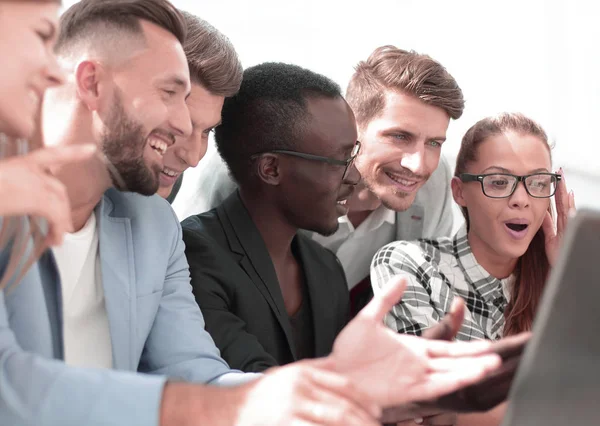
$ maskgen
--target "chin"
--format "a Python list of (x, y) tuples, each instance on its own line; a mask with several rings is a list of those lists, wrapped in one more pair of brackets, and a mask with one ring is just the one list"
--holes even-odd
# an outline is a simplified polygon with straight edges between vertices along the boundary
[(173, 186), (162, 187), (162, 186), (158, 188), (157, 194), (163, 198), (167, 198), (170, 195), (173, 188)]
[(309, 230), (317, 233), (324, 236), (330, 236), (334, 234), (338, 230), (339, 226), (337, 219), (336, 219), (334, 224), (328, 224), (326, 225), (322, 224), (318, 224), (317, 226), (313, 226), (310, 228), (306, 228)]
[(379, 197), (383, 205), (389, 209), (398, 212), (406, 211), (411, 207), (415, 200), (416, 194), (393, 194), (387, 191), (383, 196)]

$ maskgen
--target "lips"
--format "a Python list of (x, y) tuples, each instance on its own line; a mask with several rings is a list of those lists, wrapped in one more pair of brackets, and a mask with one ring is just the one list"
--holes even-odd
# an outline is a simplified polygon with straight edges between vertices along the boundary
[(165, 154), (169, 146), (173, 145), (175, 141), (173, 136), (169, 134), (162, 135), (158, 132), (154, 132), (150, 134), (148, 139), (148, 143), (153, 150), (162, 158)]
[(406, 192), (411, 192), (417, 189), (419, 185), (422, 181), (422, 179), (413, 177), (409, 177), (404, 174), (399, 174), (389, 171), (384, 172), (388, 178), (394, 182), (396, 187), (398, 187), (401, 191)]
[(505, 229), (510, 236), (515, 239), (520, 239), (524, 238), (527, 234), (530, 223), (527, 219), (511, 219), (504, 222)]

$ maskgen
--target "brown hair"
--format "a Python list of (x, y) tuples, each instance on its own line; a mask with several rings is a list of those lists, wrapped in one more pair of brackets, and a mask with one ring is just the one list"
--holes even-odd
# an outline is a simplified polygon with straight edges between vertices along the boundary
[(440, 63), (426, 55), (400, 49), (390, 45), (377, 48), (366, 61), (362, 61), (358, 64), (347, 88), (346, 97), (347, 101), (353, 110), (359, 127), (363, 127), (381, 112), (385, 106), (385, 94), (386, 90), (396, 91), (414, 96), (426, 103), (444, 109), (451, 118), (458, 119), (462, 114), (464, 107), (464, 101), (462, 91), (455, 80)]
[(201, 85), (214, 95), (230, 97), (239, 91), (243, 75), (243, 68), (236, 52), (229, 39), (206, 21), (187, 12), (181, 10), (187, 29), (187, 35), (184, 47), (190, 70), (190, 77), (193, 82)]
[(69, 8), (61, 17), (60, 21), (61, 27), (55, 50), (60, 52), (72, 43), (84, 38), (92, 36), (95, 25), (102, 24), (135, 34), (142, 34), (141, 19), (150, 22), (170, 32), (183, 44), (186, 36), (186, 29), (184, 20), (178, 9), (167, 0), (82, 0)]
[[(505, 336), (516, 334), (520, 332), (530, 330), (550, 267), (545, 250), (545, 238), (541, 226), (523, 256), (519, 258), (515, 272), (516, 277), (510, 290), (511, 299), (505, 309), (505, 321), (504, 332)], [(551, 149), (547, 135), (541, 126), (531, 119), (519, 113), (503, 113), (493, 117), (488, 117), (479, 121), (468, 130), (463, 138), (456, 162), (455, 176), (465, 173), (468, 165), (476, 160), (478, 146), (489, 137), (508, 132), (515, 132), (521, 134), (534, 136), (542, 140), (550, 153)], [(468, 212), (465, 207), (461, 207), (468, 228), (469, 224)]]

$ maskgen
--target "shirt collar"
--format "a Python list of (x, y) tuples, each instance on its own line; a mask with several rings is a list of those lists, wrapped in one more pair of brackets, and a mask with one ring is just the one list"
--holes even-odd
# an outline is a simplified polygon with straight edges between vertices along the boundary
[[(359, 228), (364, 228), (365, 232), (375, 231), (381, 227), (385, 222), (395, 226), (396, 216), (395, 211), (388, 209), (382, 204), (367, 217), (364, 222), (359, 225)], [(352, 232), (356, 230), (346, 215), (338, 218), (338, 222), (346, 228), (347, 228)]]
[(502, 292), (507, 299), (509, 298), (508, 290), (514, 278), (514, 274), (508, 277), (500, 280), (488, 273), (477, 261), (471, 249), (467, 236), (466, 225), (463, 225), (454, 236), (454, 254), (462, 268), (466, 277), (471, 283), (484, 297), (494, 292), (494, 290)]

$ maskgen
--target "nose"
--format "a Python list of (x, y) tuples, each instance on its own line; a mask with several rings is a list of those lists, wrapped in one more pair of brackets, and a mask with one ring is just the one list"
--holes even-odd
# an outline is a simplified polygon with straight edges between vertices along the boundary
[(361, 174), (360, 173), (353, 162), (349, 167), (344, 177), (343, 182), (344, 184), (351, 185), (356, 185), (360, 182), (361, 178)]
[(182, 101), (174, 105), (169, 111), (170, 115), (169, 120), (170, 126), (174, 134), (179, 137), (186, 139), (190, 138), (192, 134), (192, 124), (188, 108), (186, 104), (184, 98)]
[(409, 170), (416, 175), (420, 175), (424, 174), (424, 146), (421, 144), (417, 144), (420, 145), (416, 147), (410, 152), (405, 152), (401, 159), (400, 163), (402, 167)]
[(62, 68), (59, 63), (56, 57), (53, 53), (49, 53), (49, 60), (48, 65), (46, 71), (46, 81), (47, 87), (52, 87), (61, 85), (65, 83), (66, 79), (66, 72)]
[(512, 208), (524, 208), (529, 206), (530, 201), (530, 197), (525, 188), (524, 182), (521, 181), (517, 183), (515, 190), (511, 196), (510, 195), (509, 203)]
[(175, 154), (186, 166), (192, 168), (196, 167), (207, 151), (207, 141), (202, 137), (198, 137), (195, 132), (188, 138), (181, 138), (181, 141), (178, 141), (175, 147)]

